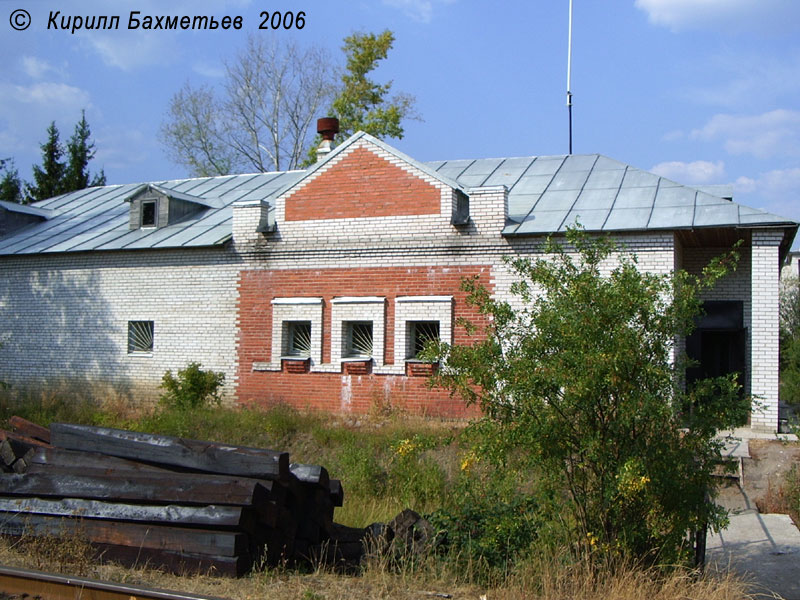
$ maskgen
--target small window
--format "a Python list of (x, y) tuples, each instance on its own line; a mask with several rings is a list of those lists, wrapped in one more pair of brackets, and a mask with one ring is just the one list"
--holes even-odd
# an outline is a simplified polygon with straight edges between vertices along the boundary
[(143, 353), (152, 353), (153, 349), (154, 325), (154, 321), (128, 321), (128, 354)]
[(439, 342), (440, 336), (440, 326), (439, 321), (410, 321), (407, 326), (407, 338), (409, 345), (407, 357), (415, 360), (423, 350), (428, 342), (433, 341)]
[(351, 321), (344, 323), (345, 327), (345, 347), (344, 358), (371, 358), (373, 351), (373, 323), (370, 321)]
[(311, 321), (292, 321), (286, 323), (286, 338), (285, 355), (294, 357), (307, 358), (311, 355)]
[(157, 202), (153, 200), (151, 201), (143, 201), (141, 207), (141, 223), (142, 227), (155, 227), (156, 225), (157, 211), (156, 213)]

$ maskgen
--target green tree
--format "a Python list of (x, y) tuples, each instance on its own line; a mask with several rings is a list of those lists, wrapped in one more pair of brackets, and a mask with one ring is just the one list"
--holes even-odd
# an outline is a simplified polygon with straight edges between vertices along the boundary
[(47, 141), (40, 146), (42, 153), (42, 164), (32, 166), (34, 180), (33, 184), (25, 184), (27, 199), (34, 201), (42, 200), (88, 187), (105, 185), (106, 179), (103, 171), (90, 178), (89, 163), (94, 157), (96, 152), (89, 125), (85, 117), (85, 111), (84, 110), (65, 149), (60, 141), (60, 135), (55, 122), (51, 122), (47, 130)]
[(25, 198), (23, 192), (23, 185), (19, 175), (18, 171), (14, 165), (13, 159), (2, 159), (0, 162), (0, 169), (2, 169), (3, 176), (0, 180), (0, 200), (9, 202), (20, 203), (25, 203)]
[(63, 159), (63, 149), (59, 140), (59, 133), (54, 120), (47, 129), (47, 141), (40, 146), (42, 153), (42, 164), (32, 166), (34, 183), (28, 187), (28, 192), (34, 202), (56, 196), (63, 192), (64, 178), (66, 171), (66, 165)]
[(339, 119), (340, 125), (339, 141), (360, 130), (379, 138), (402, 138), (404, 134), (402, 120), (414, 116), (415, 99), (410, 95), (402, 93), (390, 97), (392, 81), (382, 84), (370, 79), (370, 75), (387, 56), (394, 42), (394, 34), (388, 29), (379, 34), (369, 33), (356, 33), (345, 38), (343, 49), (346, 56), (346, 67), (341, 78), (341, 87), (331, 106), (333, 115)]
[(780, 397), (783, 402), (792, 405), (800, 405), (800, 280), (796, 277), (791, 277), (781, 281), (780, 312)]
[[(479, 403), (486, 417), (474, 427), (484, 455), (504, 465), (517, 464), (540, 475), (545, 491), (566, 498), (564, 521), (578, 547), (675, 562), (687, 556), (686, 536), (704, 523), (722, 524), (725, 512), (707, 498), (720, 457), (716, 432), (738, 420), (747, 409), (733, 377), (702, 381), (687, 391), (680, 384), (684, 362), (672, 360), (676, 336), (688, 334), (701, 307), (699, 295), (736, 264), (734, 252), (711, 262), (699, 279), (680, 271), (671, 276), (651, 274), (638, 269), (635, 257), (618, 250), (608, 238), (594, 238), (573, 229), (566, 237), (574, 252), (551, 240), (544, 249), (548, 259), (509, 258), (508, 264), (518, 280), (512, 285), (513, 303), (496, 300), (475, 280), (464, 282), (471, 302), (490, 318), (484, 336), (470, 346), (441, 345), (428, 351), (442, 362), (436, 381), (462, 395), (468, 403)], [(603, 274), (612, 260), (618, 266)]]
[(85, 117), (85, 111), (82, 111), (80, 120), (75, 126), (74, 132), (67, 145), (67, 162), (62, 183), (62, 194), (90, 187), (106, 185), (106, 179), (103, 171), (90, 178), (89, 163), (96, 155), (95, 143), (91, 139), (91, 133), (89, 125)]

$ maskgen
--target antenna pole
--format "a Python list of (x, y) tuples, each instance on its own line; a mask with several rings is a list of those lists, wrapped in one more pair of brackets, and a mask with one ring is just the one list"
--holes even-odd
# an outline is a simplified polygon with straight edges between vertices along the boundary
[(569, 154), (572, 155), (572, 103), (571, 80), (572, 45), (572, 31), (573, 9), (573, 0), (569, 0), (569, 14), (568, 37), (568, 49), (567, 72), (567, 101), (569, 125)]

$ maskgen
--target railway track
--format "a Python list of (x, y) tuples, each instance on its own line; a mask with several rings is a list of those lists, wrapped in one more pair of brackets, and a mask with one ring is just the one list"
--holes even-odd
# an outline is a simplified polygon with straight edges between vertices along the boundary
[(45, 600), (224, 600), (216, 597), (203, 596), (171, 591), (153, 589), (126, 584), (122, 584), (16, 568), (0, 566), (0, 600), (15, 600), (24, 598), (28, 600), (40, 599)]

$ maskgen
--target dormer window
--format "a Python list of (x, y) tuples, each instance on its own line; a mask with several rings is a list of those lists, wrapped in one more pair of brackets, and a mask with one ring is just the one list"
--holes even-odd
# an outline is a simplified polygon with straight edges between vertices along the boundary
[(218, 209), (224, 205), (219, 199), (196, 197), (152, 184), (143, 184), (131, 192), (125, 200), (130, 203), (129, 226), (130, 230), (161, 228), (170, 226), (191, 219), (209, 209)]
[(141, 227), (157, 227), (157, 200), (149, 200), (147, 201), (143, 201), (141, 207)]

